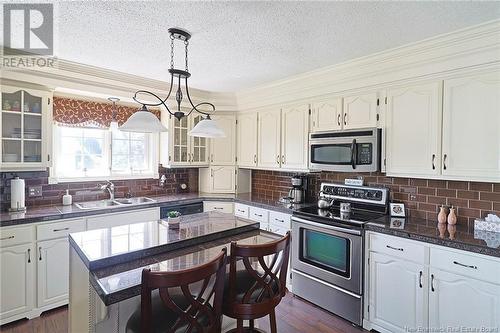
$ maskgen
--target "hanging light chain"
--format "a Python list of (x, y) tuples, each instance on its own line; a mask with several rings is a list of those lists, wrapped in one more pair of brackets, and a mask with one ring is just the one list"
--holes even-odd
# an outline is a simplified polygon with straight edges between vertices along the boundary
[(170, 35), (171, 43), (171, 54), (170, 52), (171, 57), (170, 64), (172, 70), (174, 67), (174, 36), (172, 35)]
[(188, 67), (188, 49), (189, 41), (185, 40), (187, 41), (184, 41), (185, 47), (185, 71), (188, 72), (189, 72)]

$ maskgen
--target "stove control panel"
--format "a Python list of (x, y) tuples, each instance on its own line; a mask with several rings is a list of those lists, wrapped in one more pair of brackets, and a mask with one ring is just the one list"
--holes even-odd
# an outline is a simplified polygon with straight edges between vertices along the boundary
[(339, 184), (325, 183), (321, 183), (321, 191), (320, 195), (324, 197), (336, 199), (361, 202), (365, 202), (375, 204), (379, 204), (383, 205), (387, 204), (388, 196), (388, 189), (384, 188), (377, 188), (362, 186), (345, 185)]

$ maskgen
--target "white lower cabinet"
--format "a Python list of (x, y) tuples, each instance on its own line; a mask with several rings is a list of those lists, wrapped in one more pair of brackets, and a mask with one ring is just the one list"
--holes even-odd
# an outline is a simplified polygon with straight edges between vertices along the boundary
[[(391, 236), (367, 232), (367, 249), (368, 253), (366, 284), (364, 328), (385, 332), (399, 332), (420, 331), (447, 332), (451, 328), (457, 328), (461, 332), (496, 332), (500, 327), (500, 281), (498, 277), (500, 262), (497, 258)], [(417, 249), (424, 247), (422, 252)]]
[(407, 332), (407, 328), (424, 327), (426, 322), (426, 316), (424, 303), (426, 292), (425, 278), (426, 274), (426, 269), (423, 264), (418, 264), (386, 255), (373, 252), (370, 256), (370, 275), (369, 282), (370, 286), (369, 307), (369, 319), (372, 323), (384, 328), (389, 332)]
[(36, 262), (34, 246), (30, 243), (21, 245), (0, 248), (0, 261), (1, 265), (0, 284), (0, 324), (23, 318), (23, 314), (28, 312), (33, 309), (34, 305), (35, 297), (34, 289), (35, 285), (35, 268)]
[(233, 202), (228, 202), (208, 201), (204, 201), (203, 204), (203, 208), (204, 212), (215, 211), (219, 211), (217, 212), (232, 214), (233, 212)]
[(105, 214), (94, 216), (87, 218), (87, 230), (91, 230), (103, 228), (109, 228), (122, 225), (145, 222), (152, 222), (160, 219), (160, 210), (157, 206), (156, 208), (141, 209), (125, 212), (119, 212), (115, 213)]
[(434, 328), (459, 327), (493, 329), (500, 329), (500, 285), (489, 283), (436, 269), (431, 268), (431, 273), (429, 301), (429, 327)]
[(37, 259), (37, 307), (43, 307), (55, 303), (67, 301), (68, 297), (69, 269), (69, 242), (67, 238), (59, 238), (59, 239), (37, 242)]

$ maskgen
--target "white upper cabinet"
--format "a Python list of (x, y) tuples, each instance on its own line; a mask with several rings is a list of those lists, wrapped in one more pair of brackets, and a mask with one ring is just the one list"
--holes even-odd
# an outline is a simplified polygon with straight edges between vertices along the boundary
[(200, 168), (199, 179), (199, 186), (200, 192), (213, 193), (235, 193), (236, 189), (236, 166), (211, 166), (208, 168)]
[(236, 117), (233, 115), (218, 115), (211, 117), (224, 132), (226, 136), (225, 138), (214, 138), (210, 140), (210, 165), (234, 165), (236, 161)]
[(309, 104), (300, 104), (283, 108), (281, 114), (281, 169), (302, 170), (307, 170), (308, 166), (308, 145), (309, 123)]
[(429, 326), (432, 328), (455, 327), (483, 328), (498, 328), (500, 325), (500, 285), (493, 284), (431, 268), (431, 275), (429, 299)]
[(443, 122), (443, 155), (442, 174), (454, 178), (500, 181), (500, 72), (457, 78), (444, 81)]
[(269, 109), (269, 110), (258, 111), (258, 137), (257, 160), (257, 166), (263, 168), (279, 168), (281, 163), (281, 146), (280, 141), (281, 113), (279, 109)]
[(425, 84), (410, 86), (398, 89), (388, 90), (387, 95), (386, 132), (386, 171), (388, 175), (403, 175), (424, 176), (440, 174), (441, 158), (440, 140), (441, 136), (441, 122), (442, 82), (433, 82)]
[(338, 130), (342, 129), (343, 114), (342, 111), (342, 97), (331, 98), (316, 102), (312, 105), (311, 112), (311, 126), (312, 132)]
[(162, 166), (185, 167), (193, 166), (191, 167), (208, 166), (209, 160), (209, 144), (207, 138), (193, 137), (188, 135), (188, 132), (201, 120), (203, 116), (197, 113), (184, 117), (179, 120), (169, 115), (164, 109), (162, 112), (162, 122), (168, 129), (168, 133), (161, 133), (160, 137), (161, 145), (160, 158)]
[(257, 127), (258, 123), (257, 119), (258, 115), (256, 111), (253, 112), (239, 113), (237, 119), (237, 163), (239, 167), (255, 167), (257, 164), (257, 142), (258, 132)]
[(42, 170), (50, 166), (51, 140), (51, 124), (52, 116), (51, 93), (47, 91), (28, 89), (17, 87), (1, 85), (0, 104), (1, 108), (0, 115), (0, 171), (17, 171)]
[(368, 128), (377, 126), (377, 102), (378, 96), (376, 92), (350, 96), (344, 98), (343, 109), (343, 116), (341, 120), (344, 129)]

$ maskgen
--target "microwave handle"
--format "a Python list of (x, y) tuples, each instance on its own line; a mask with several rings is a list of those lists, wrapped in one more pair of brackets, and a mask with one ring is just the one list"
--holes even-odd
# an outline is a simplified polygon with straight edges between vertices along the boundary
[(351, 164), (353, 169), (357, 169), (356, 168), (357, 160), (356, 162), (357, 156), (357, 148), (356, 139), (353, 139), (351, 146)]

